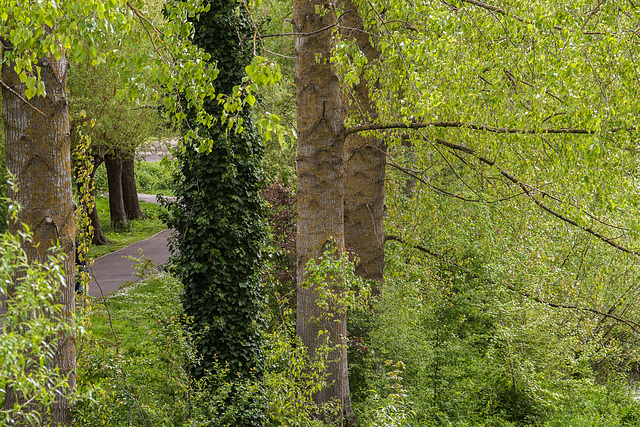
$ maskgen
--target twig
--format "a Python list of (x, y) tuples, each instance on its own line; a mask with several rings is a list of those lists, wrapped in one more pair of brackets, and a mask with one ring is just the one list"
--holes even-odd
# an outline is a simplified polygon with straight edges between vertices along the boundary
[(3, 81), (0, 78), (0, 83), (1, 85), (12, 93), (30, 107), (36, 111), (44, 117), (46, 117), (46, 115), (40, 110), (19, 94), (12, 88)]

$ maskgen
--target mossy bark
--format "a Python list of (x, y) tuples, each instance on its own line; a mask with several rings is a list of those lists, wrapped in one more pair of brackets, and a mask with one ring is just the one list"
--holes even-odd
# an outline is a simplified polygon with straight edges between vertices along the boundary
[(298, 140), (297, 163), (298, 188), (297, 193), (297, 277), (298, 281), (297, 298), (297, 318), (296, 331), (311, 354), (315, 355), (323, 342), (317, 333), (321, 330), (329, 330), (331, 343), (338, 348), (328, 358), (336, 361), (328, 364), (330, 386), (313, 396), (314, 400), (319, 406), (335, 399), (342, 405), (343, 411), (348, 412), (350, 407), (346, 345), (346, 318), (330, 319), (317, 304), (317, 295), (314, 289), (301, 286), (305, 278), (305, 267), (308, 261), (319, 257), (332, 240), (340, 252), (344, 251), (344, 179), (343, 156), (343, 119), (339, 81), (329, 63), (333, 41), (331, 29), (336, 22), (336, 14), (332, 2), (324, 0), (294, 0), (293, 29), (298, 34), (295, 38), (296, 66), (295, 78), (296, 84), (297, 122)]
[[(73, 206), (68, 106), (66, 84), (68, 64), (64, 56), (59, 61), (52, 58), (41, 58), (38, 62), (47, 94), (26, 100), (25, 87), (13, 69), (13, 64), (2, 64), (2, 102), (7, 169), (13, 176), (18, 187), (17, 191), (10, 189), (8, 193), (11, 200), (22, 207), (17, 219), (8, 223), (9, 232), (17, 234), (26, 224), (33, 234), (35, 244), (25, 248), (30, 260), (34, 262), (43, 262), (50, 253), (49, 249), (58, 244), (66, 256), (63, 267), (66, 273), (66, 284), (57, 297), (59, 303), (65, 307), (64, 315), (72, 318), (75, 311), (75, 277), (74, 252), (75, 222)], [(75, 388), (76, 345), (75, 335), (61, 337), (53, 362), (63, 375), (68, 375), (70, 388)], [(71, 424), (71, 417), (67, 393), (63, 391), (52, 406), (47, 425)], [(5, 408), (11, 407), (16, 396), (8, 392), (5, 398)]]

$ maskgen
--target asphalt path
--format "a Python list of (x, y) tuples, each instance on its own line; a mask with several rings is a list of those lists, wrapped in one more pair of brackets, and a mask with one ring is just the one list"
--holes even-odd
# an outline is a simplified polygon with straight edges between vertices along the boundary
[(90, 271), (91, 280), (89, 284), (89, 295), (96, 297), (101, 297), (118, 291), (121, 286), (129, 282), (137, 280), (135, 273), (134, 262), (127, 257), (141, 258), (141, 257), (152, 260), (157, 267), (163, 264), (168, 260), (170, 253), (167, 244), (167, 240), (172, 230), (163, 230), (163, 231), (145, 240), (137, 242), (131, 245), (119, 250), (95, 259)]

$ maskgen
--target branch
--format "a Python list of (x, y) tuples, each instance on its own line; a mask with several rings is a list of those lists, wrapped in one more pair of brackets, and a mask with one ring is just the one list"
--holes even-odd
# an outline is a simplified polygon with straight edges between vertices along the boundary
[[(498, 168), (499, 173), (508, 180), (520, 187), (527, 196), (533, 200), (536, 205), (553, 216), (588, 233), (615, 248), (621, 251), (637, 257), (640, 256), (640, 252), (629, 249), (620, 245), (612, 238), (607, 237), (596, 231), (592, 228), (578, 224), (576, 221), (571, 219), (549, 207), (533, 194), (532, 189), (538, 192), (544, 196), (547, 196), (547, 193), (533, 188), (502, 169)], [(495, 162), (487, 159), (477, 154), (475, 150), (463, 145), (454, 144), (441, 139), (435, 139), (436, 143), (450, 148), (454, 150), (462, 151), (473, 156), (481, 162), (491, 166), (495, 166)]]
[(528, 292), (516, 289), (514, 286), (507, 283), (499, 283), (489, 278), (485, 278), (468, 268), (450, 259), (439, 253), (432, 251), (425, 247), (420, 245), (411, 245), (400, 236), (392, 235), (385, 235), (385, 242), (390, 240), (399, 242), (412, 247), (420, 251), (428, 254), (458, 268), (473, 277), (486, 282), (492, 285), (497, 285), (502, 286), (527, 298), (548, 306), (555, 308), (560, 308), (572, 310), (588, 312), (617, 321), (626, 325), (636, 333), (640, 333), (640, 323), (617, 316), (609, 312), (604, 312), (594, 308), (588, 307), (583, 307), (573, 304), (566, 304), (547, 301)]
[(23, 97), (12, 88), (3, 81), (0, 78), (0, 85), (1, 85), (17, 97), (27, 105), (40, 114), (44, 117), (46, 117), (46, 115), (40, 110)]
[(490, 11), (498, 13), (504, 16), (510, 16), (517, 20), (521, 22), (525, 22), (524, 19), (516, 15), (510, 14), (504, 10), (498, 7), (493, 6), (476, 0), (461, 0), (464, 2), (472, 4)]
[(262, 39), (265, 38), (275, 37), (296, 36), (310, 36), (327, 30), (337, 26), (338, 24), (339, 23), (335, 23), (315, 31), (307, 33), (277, 33), (261, 35), (257, 36)]
[[(530, 129), (524, 129), (497, 127), (486, 125), (480, 125), (471, 123), (456, 121), (435, 121), (431, 122), (423, 122), (411, 123), (399, 122), (384, 124), (379, 124), (373, 123), (362, 125), (347, 129), (344, 132), (345, 136), (355, 133), (367, 131), (397, 129), (420, 129), (429, 127), (446, 128), (461, 128), (503, 134), (568, 134), (591, 135), (596, 133), (595, 131), (577, 128), (552, 128)], [(632, 131), (638, 130), (635, 128), (613, 128), (614, 132), (623, 130)]]

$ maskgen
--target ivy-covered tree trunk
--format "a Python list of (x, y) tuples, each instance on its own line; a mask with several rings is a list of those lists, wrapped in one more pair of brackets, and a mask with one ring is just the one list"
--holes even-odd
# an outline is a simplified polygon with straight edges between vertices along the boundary
[(114, 229), (121, 229), (127, 224), (126, 213), (124, 204), (122, 178), (123, 163), (121, 158), (118, 154), (106, 154), (104, 158), (107, 174), (109, 197), (109, 203), (111, 226)]
[[(263, 222), (263, 204), (260, 194), (263, 185), (260, 167), (264, 148), (254, 129), (251, 112), (246, 109), (239, 112), (244, 122), (242, 132), (227, 131), (226, 126), (218, 121), (209, 128), (198, 126), (195, 120), (196, 112), (190, 112), (190, 128), (196, 130), (196, 138), (186, 138), (176, 157), (180, 168), (175, 187), (176, 203), (171, 204), (166, 224), (175, 230), (172, 261), (175, 272), (184, 285), (183, 306), (185, 314), (193, 319), (192, 332), (197, 336), (196, 347), (202, 362), (190, 366), (191, 374), (196, 378), (206, 377), (206, 372), (228, 367), (226, 378), (235, 385), (225, 405), (228, 410), (236, 409), (234, 426), (263, 426), (265, 421), (264, 401), (259, 387), (246, 387), (246, 383), (259, 384), (263, 377), (263, 363), (261, 334), (265, 301), (261, 284), (262, 253), (266, 234)], [(252, 30), (243, 6), (234, 0), (209, 1), (210, 9), (193, 22), (195, 29), (194, 42), (206, 51), (218, 65), (219, 73), (215, 83), (217, 93), (231, 94), (234, 86), (241, 84), (252, 55)], [(208, 113), (219, 118), (224, 112), (215, 100), (208, 100), (205, 106)], [(201, 142), (206, 149), (199, 150)]]
[[(356, 266), (356, 274), (362, 277), (382, 284), (384, 265), (384, 211), (386, 148), (384, 141), (374, 136), (364, 136), (360, 134), (351, 134), (345, 142), (345, 246), (356, 253), (359, 260)], [(363, 22), (355, 4), (350, 0), (344, 0), (341, 5), (344, 10), (341, 20), (343, 36), (355, 41), (360, 51), (364, 53), (370, 65), (377, 62), (380, 54), (371, 43), (369, 35), (364, 29)], [(358, 115), (362, 123), (372, 122), (378, 117), (374, 104), (370, 98), (371, 83), (362, 74), (359, 83), (345, 94), (344, 106), (351, 105), (349, 112)], [(375, 294), (380, 290), (375, 288), (371, 291)]]
[(124, 208), (128, 219), (138, 219), (146, 217), (140, 206), (135, 179), (135, 165), (134, 156), (132, 155), (128, 157), (125, 157), (122, 161), (122, 189)]
[(294, 0), (293, 31), (298, 34), (295, 38), (296, 64), (295, 80), (296, 86), (298, 146), (297, 157), (297, 175), (298, 179), (297, 196), (297, 276), (298, 282), (296, 331), (312, 356), (317, 354), (324, 341), (320, 331), (328, 331), (330, 344), (335, 350), (328, 356), (331, 361), (326, 369), (330, 386), (314, 395), (314, 401), (320, 406), (336, 399), (345, 413), (350, 411), (350, 406), (346, 343), (346, 317), (342, 315), (332, 319), (317, 303), (318, 297), (314, 286), (304, 287), (306, 262), (317, 258), (332, 245), (336, 245), (339, 252), (344, 252), (344, 180), (343, 157), (343, 119), (339, 81), (329, 62), (333, 42), (330, 28), (337, 22), (333, 2), (326, 0)]
[[(9, 222), (8, 232), (18, 234), (23, 228), (22, 224), (26, 224), (33, 234), (34, 244), (25, 248), (30, 262), (41, 262), (46, 260), (52, 247), (58, 245), (66, 256), (63, 267), (65, 271), (67, 284), (58, 296), (58, 302), (64, 306), (64, 313), (71, 318), (75, 312), (75, 288), (71, 286), (75, 281), (74, 249), (75, 221), (73, 207), (68, 106), (66, 87), (67, 61), (63, 55), (59, 61), (53, 58), (42, 58), (37, 62), (41, 69), (41, 77), (46, 86), (47, 95), (33, 98), (26, 103), (25, 86), (14, 71), (13, 64), (5, 63), (2, 67), (2, 103), (7, 169), (15, 178), (19, 191), (8, 190), (9, 199), (19, 204), (22, 208), (16, 220)], [(70, 389), (75, 388), (75, 375), (76, 357), (75, 336), (62, 336), (52, 362), (64, 375), (68, 375)], [(70, 425), (72, 420), (67, 390), (62, 390), (50, 410), (50, 418), (44, 423), (54, 425)], [(5, 410), (12, 408), (17, 396), (11, 392), (11, 378), (6, 382), (7, 392), (4, 403)]]

